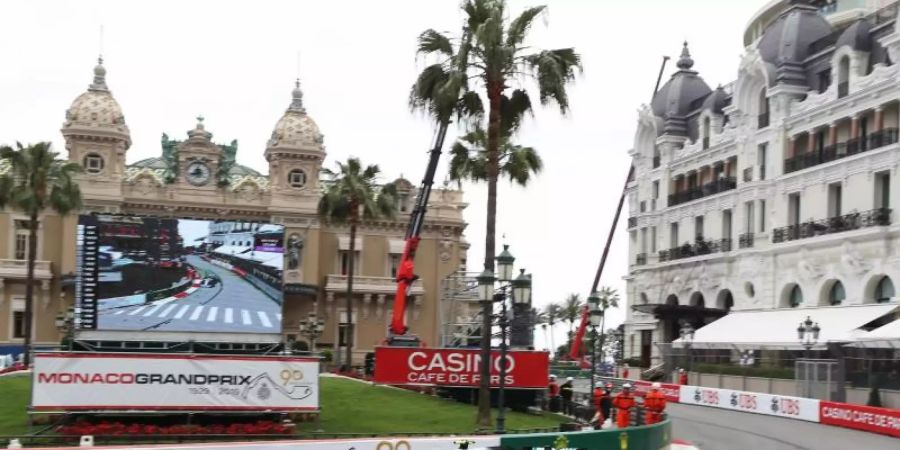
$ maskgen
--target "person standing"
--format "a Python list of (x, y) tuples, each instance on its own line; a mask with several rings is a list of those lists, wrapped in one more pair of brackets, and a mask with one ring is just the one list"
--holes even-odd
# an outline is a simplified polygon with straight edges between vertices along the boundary
[(607, 383), (604, 387), (604, 391), (600, 401), (600, 410), (602, 414), (604, 420), (611, 418), (611, 410), (613, 398), (612, 394), (613, 386), (611, 383)]
[(687, 385), (689, 380), (688, 379), (688, 375), (684, 368), (680, 368), (679, 371), (679, 384), (682, 385)]
[(616, 426), (619, 428), (627, 428), (630, 423), (630, 411), (635, 405), (635, 399), (631, 392), (631, 386), (628, 382), (623, 385), (623, 390), (614, 398), (613, 403), (617, 410), (616, 419)]
[(559, 405), (560, 387), (556, 380), (556, 375), (550, 375), (548, 386), (549, 408), (551, 411), (556, 412), (560, 410)]
[(628, 363), (625, 363), (622, 370), (622, 378), (627, 379), (629, 379), (629, 367)]
[(650, 390), (646, 395), (644, 400), (645, 414), (645, 424), (648, 425), (658, 423), (661, 419), (666, 406), (666, 400), (665, 396), (661, 391), (661, 384), (655, 381), (651, 386)]
[(568, 415), (572, 415), (574, 409), (572, 404), (573, 394), (574, 396), (573, 377), (567, 377), (566, 381), (560, 388), (563, 405), (563, 414)]

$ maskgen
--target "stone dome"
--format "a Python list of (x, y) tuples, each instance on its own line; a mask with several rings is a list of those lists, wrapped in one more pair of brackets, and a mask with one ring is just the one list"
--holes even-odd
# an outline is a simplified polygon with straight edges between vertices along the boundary
[(665, 120), (666, 124), (663, 133), (686, 135), (686, 116), (698, 106), (695, 102), (709, 95), (712, 91), (703, 79), (692, 68), (694, 64), (685, 41), (677, 67), (679, 68), (654, 96), (651, 102), (651, 107), (655, 115)]
[(323, 143), (323, 136), (314, 120), (307, 114), (302, 102), (302, 93), (298, 79), (292, 94), (292, 102), (290, 106), (275, 126), (268, 144), (269, 148), (293, 148), (314, 147), (319, 148)]
[(761, 58), (769, 66), (767, 70), (770, 75), (770, 84), (781, 82), (792, 84), (805, 84), (805, 73), (802, 66), (804, 61), (811, 53), (811, 45), (815, 42), (830, 36), (834, 31), (831, 25), (819, 14), (817, 9), (804, 0), (791, 0), (791, 6), (767, 27), (759, 41), (757, 47)]
[(728, 95), (722, 86), (718, 86), (704, 101), (702, 107), (704, 109), (708, 109), (715, 114), (722, 114), (724, 108), (727, 104)]
[(105, 82), (106, 69), (102, 66), (102, 57), (94, 69), (94, 79), (88, 90), (77, 97), (66, 112), (66, 120), (64, 124), (64, 128), (75, 126), (86, 127), (111, 128), (121, 132), (128, 133), (122, 109), (109, 90)]

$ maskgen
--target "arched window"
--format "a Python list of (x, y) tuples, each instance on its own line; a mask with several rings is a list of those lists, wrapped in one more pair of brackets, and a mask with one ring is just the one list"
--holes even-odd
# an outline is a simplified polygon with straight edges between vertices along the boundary
[(842, 98), (848, 95), (849, 79), (849, 57), (845, 56), (840, 59), (838, 66), (838, 98)]
[(803, 304), (803, 295), (800, 286), (795, 284), (791, 290), (789, 296), (789, 307), (795, 308)]
[(704, 308), (705, 306), (705, 300), (701, 292), (695, 292), (691, 297), (690, 301), (690, 305), (696, 307)]
[(875, 302), (880, 303), (884, 303), (888, 302), (895, 296), (895, 292), (893, 284), (889, 277), (885, 276), (879, 280), (874, 293), (874, 298)]
[(708, 149), (709, 147), (711, 132), (711, 121), (709, 117), (705, 117), (703, 120), (702, 135), (702, 143), (703, 149)]
[(766, 88), (765, 87), (761, 89), (758, 100), (758, 128), (766, 128), (769, 124), (769, 100), (767, 96)]
[(844, 288), (840, 281), (835, 281), (831, 287), (829, 291), (829, 305), (839, 305), (845, 300), (846, 296)]
[(732, 308), (734, 303), (732, 293), (727, 289), (720, 291), (717, 297), (716, 307), (727, 312)]
[(679, 303), (677, 296), (673, 294), (672, 294), (667, 297), (666, 301), (666, 305), (675, 306), (677, 306)]
[(649, 300), (646, 294), (647, 293), (642, 293), (641, 292), (640, 297), (641, 304), (648, 304), (649, 302)]

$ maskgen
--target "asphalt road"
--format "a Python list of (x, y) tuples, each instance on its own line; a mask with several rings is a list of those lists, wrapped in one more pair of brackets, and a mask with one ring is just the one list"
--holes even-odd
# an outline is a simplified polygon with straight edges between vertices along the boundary
[[(673, 437), (690, 442), (702, 450), (887, 450), (900, 449), (900, 439), (869, 433), (797, 420), (690, 405), (668, 403), (667, 410), (673, 424)], [(577, 379), (573, 381), (576, 392), (585, 393), (589, 391), (589, 379)]]
[(281, 306), (251, 284), (228, 270), (209, 263), (194, 255), (188, 255), (187, 263), (201, 270), (214, 272), (222, 282), (214, 287), (208, 288), (202, 287), (184, 298), (163, 300), (144, 305), (121, 308), (100, 312), (98, 330), (126, 330), (194, 332), (234, 332), (257, 333), (281, 333)]

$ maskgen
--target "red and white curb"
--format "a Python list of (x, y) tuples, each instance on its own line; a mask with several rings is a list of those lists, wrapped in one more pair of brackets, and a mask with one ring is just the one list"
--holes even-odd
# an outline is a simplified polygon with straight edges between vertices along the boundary
[(692, 443), (678, 439), (674, 439), (670, 446), (670, 450), (698, 450), (698, 447), (694, 446)]

